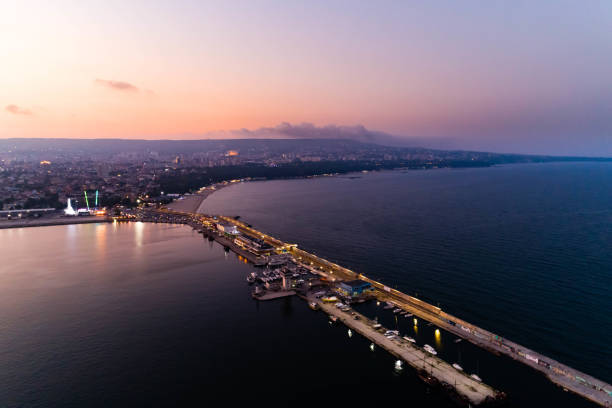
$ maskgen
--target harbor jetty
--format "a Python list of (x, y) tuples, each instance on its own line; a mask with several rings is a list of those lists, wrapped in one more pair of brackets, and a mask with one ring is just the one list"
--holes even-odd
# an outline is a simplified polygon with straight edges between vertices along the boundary
[[(411, 314), (491, 352), (506, 355), (542, 373), (551, 381), (564, 389), (575, 393), (602, 406), (612, 407), (612, 385), (572, 368), (530, 349), (445, 312), (440, 308), (415, 297), (410, 296), (361, 274), (302, 250), (296, 244), (286, 243), (254, 228), (235, 218), (223, 216), (214, 216), (161, 209), (141, 214), (136, 220), (160, 222), (180, 222), (191, 226), (209, 239), (217, 241), (227, 249), (235, 252), (240, 256), (258, 266), (272, 264), (273, 257), (279, 254), (290, 257), (291, 263), (318, 276), (320, 281), (331, 290), (337, 290), (343, 283), (359, 281), (370, 285), (370, 296), (382, 302), (386, 302), (402, 312)], [(428, 355), (421, 349), (400, 339), (390, 339), (378, 331), (368, 319), (360, 315), (355, 319), (355, 312), (350, 316), (342, 310), (310, 297), (315, 292), (310, 281), (307, 286), (297, 289), (298, 295), (309, 301), (312, 308), (320, 308), (334, 320), (340, 321), (417, 370), (424, 381), (432, 381), (441, 385), (461, 400), (473, 405), (496, 402), (503, 398), (503, 394), (475, 379), (465, 375), (443, 361)]]
[(0, 229), (21, 228), (30, 227), (53, 226), (78, 224), (101, 223), (111, 222), (114, 220), (110, 217), (102, 216), (82, 216), (76, 217), (52, 217), (28, 218), (9, 220), (4, 220), (0, 221)]
[(453, 391), (452, 395), (457, 402), (481, 406), (498, 402), (504, 399), (504, 394), (456, 369), (443, 360), (432, 355), (423, 349), (410, 342), (398, 336), (384, 336), (385, 329), (374, 321), (352, 310), (345, 309), (344, 311), (329, 303), (323, 302), (311, 296), (308, 300), (317, 304), (320, 309), (353, 330), (415, 369), (423, 379), (430, 385), (436, 385)]

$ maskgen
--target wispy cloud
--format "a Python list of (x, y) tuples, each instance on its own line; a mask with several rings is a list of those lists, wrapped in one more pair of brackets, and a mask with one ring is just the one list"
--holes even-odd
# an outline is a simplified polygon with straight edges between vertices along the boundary
[(108, 88), (114, 90), (118, 91), (133, 92), (139, 92), (139, 88), (134, 85), (127, 82), (121, 81), (98, 79), (100, 78), (94, 80), (94, 83)]
[(24, 108), (18, 106), (13, 104), (10, 104), (5, 107), (6, 111), (12, 114), (19, 115), (33, 116), (33, 113), (31, 110)]

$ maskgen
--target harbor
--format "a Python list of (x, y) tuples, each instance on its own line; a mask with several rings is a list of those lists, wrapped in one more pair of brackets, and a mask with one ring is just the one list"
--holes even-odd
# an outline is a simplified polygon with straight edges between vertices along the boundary
[(371, 320), (349, 308), (341, 309), (335, 305), (321, 301), (310, 295), (307, 300), (316, 304), (325, 313), (336, 318), (336, 322), (340, 322), (361, 335), (371, 341), (373, 346), (382, 348), (397, 358), (396, 369), (401, 370), (404, 362), (416, 370), (420, 378), (430, 386), (437, 386), (448, 391), (449, 395), (457, 402), (463, 405), (491, 405), (503, 401), (505, 395), (480, 381), (461, 371), (427, 351), (417, 346), (410, 341), (391, 333), (385, 335), (386, 329), (376, 322)]
[[(342, 283), (360, 281), (369, 284), (369, 297), (380, 302), (387, 302), (400, 313), (409, 314), (432, 324), (495, 354), (503, 354), (544, 374), (550, 380), (567, 391), (573, 392), (602, 406), (612, 406), (612, 386), (606, 383), (540, 354), (532, 350), (449, 314), (437, 307), (391, 288), (381, 283), (297, 248), (296, 244), (289, 244), (256, 230), (243, 222), (231, 217), (219, 217), (160, 210), (138, 219), (159, 222), (170, 222), (178, 220), (193, 227), (205, 236), (222, 244), (227, 250), (231, 250), (256, 266), (266, 266), (267, 262), (282, 254), (289, 263), (318, 276), (317, 282), (342, 297), (342, 291), (338, 290)], [(471, 393), (457, 388), (454, 381), (457, 369), (445, 362), (446, 366), (437, 363), (438, 370), (430, 369), (430, 375), (438, 383), (452, 389), (463, 400), (474, 406), (492, 400), (499, 401), (503, 394), (497, 391)], [(387, 339), (356, 325), (355, 321), (366, 321), (362, 318), (351, 320), (342, 315), (342, 311), (316, 301), (316, 307), (329, 314), (416, 369), (414, 355), (403, 356)], [(307, 300), (317, 291), (310, 281), (297, 286), (296, 294)], [(246, 237), (255, 244), (246, 248), (243, 241), (237, 240), (238, 236)], [(274, 297), (275, 288), (267, 288), (268, 297)], [(405, 344), (399, 340), (400, 352)]]

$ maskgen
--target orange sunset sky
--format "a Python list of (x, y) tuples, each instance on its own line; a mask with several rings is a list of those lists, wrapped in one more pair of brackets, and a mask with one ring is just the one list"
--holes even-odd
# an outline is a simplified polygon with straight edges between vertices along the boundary
[(0, 16), (0, 137), (173, 138), (228, 137), (233, 129), (271, 127), (281, 122), (348, 125), (360, 125), (402, 137), (459, 139), (460, 147), (498, 150), (596, 154), (603, 151), (612, 154), (612, 74), (612, 2), (465, 2), (437, 1), (422, 3), (401, 2), (191, 1), (59, 1), (5, 1)]

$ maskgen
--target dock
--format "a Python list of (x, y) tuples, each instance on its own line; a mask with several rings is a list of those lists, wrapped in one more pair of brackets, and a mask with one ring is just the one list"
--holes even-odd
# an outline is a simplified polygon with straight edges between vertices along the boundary
[[(415, 317), (429, 322), (495, 354), (503, 354), (542, 373), (553, 383), (604, 407), (612, 407), (612, 385), (577, 370), (512, 341), (445, 312), (441, 309), (422, 300), (408, 295), (365, 276), (298, 248), (296, 244), (287, 243), (257, 230), (239, 220), (229, 217), (177, 212), (163, 209), (159, 213), (166, 217), (173, 214), (191, 220), (187, 223), (195, 228), (203, 228), (203, 232), (250, 262), (257, 263), (259, 257), (235, 244), (231, 239), (216, 231), (214, 225), (220, 221), (235, 225), (241, 234), (260, 239), (274, 248), (276, 252), (289, 254), (297, 264), (320, 276), (322, 280), (331, 284), (358, 279), (370, 283), (374, 290), (374, 295), (378, 300), (392, 303), (398, 308), (412, 313)], [(474, 383), (453, 372), (454, 368), (441, 360), (430, 357), (424, 359), (421, 351), (399, 341), (389, 341), (381, 334), (359, 323), (368, 321), (364, 316), (358, 320), (352, 320), (335, 307), (316, 302), (324, 311), (336, 317), (348, 326), (374, 342), (381, 345), (389, 352), (416, 368), (428, 367), (431, 375), (443, 384), (450, 384), (460, 396), (476, 406), (476, 401), (488, 401), (498, 397), (495, 391), (481, 383), (482, 388), (475, 387), (476, 391), (469, 388)], [(456, 387), (455, 378), (461, 379)]]
[[(482, 406), (487, 403), (492, 403), (504, 398), (503, 394), (489, 386), (472, 378), (466, 373), (459, 371), (443, 360), (432, 355), (412, 343), (397, 337), (389, 339), (373, 327), (377, 323), (354, 311), (349, 314), (340, 310), (331, 304), (319, 301), (309, 297), (308, 301), (317, 303), (320, 309), (329, 315), (334, 316), (345, 325), (417, 370), (433, 378), (443, 387), (449, 389), (454, 389), (459, 399), (466, 403)], [(359, 316), (356, 320), (354, 316)]]

